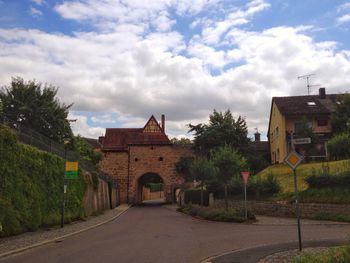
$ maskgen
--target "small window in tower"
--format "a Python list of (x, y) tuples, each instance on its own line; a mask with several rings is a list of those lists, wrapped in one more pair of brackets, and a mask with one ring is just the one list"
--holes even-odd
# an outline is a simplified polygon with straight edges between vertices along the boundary
[(136, 163), (137, 162), (139, 161), (139, 158), (136, 158), (134, 159)]
[(159, 157), (159, 161), (163, 161), (164, 160), (163, 157)]

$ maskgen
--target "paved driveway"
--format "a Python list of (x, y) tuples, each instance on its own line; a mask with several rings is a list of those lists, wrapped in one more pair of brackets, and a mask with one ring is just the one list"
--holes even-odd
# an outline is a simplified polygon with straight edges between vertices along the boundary
[[(62, 262), (77, 263), (84, 263), (97, 262), (101, 263), (116, 262), (199, 262), (208, 257), (228, 251), (265, 245), (283, 243), (297, 240), (296, 226), (288, 224), (259, 224), (255, 225), (211, 222), (194, 219), (163, 207), (134, 207), (116, 220), (96, 228), (68, 238), (56, 243), (47, 245), (25, 252), (21, 254), (0, 260), (1, 263), (19, 262), (34, 263)], [(350, 236), (350, 225), (338, 224), (307, 224), (302, 227), (303, 236), (304, 240), (339, 239), (344, 240)]]

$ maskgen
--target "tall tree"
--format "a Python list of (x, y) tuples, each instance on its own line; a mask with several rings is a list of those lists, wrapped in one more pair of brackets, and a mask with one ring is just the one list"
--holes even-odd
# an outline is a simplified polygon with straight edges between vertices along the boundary
[(203, 154), (208, 155), (211, 150), (224, 145), (228, 145), (239, 150), (239, 152), (244, 153), (247, 146), (250, 140), (247, 136), (248, 132), (246, 122), (240, 115), (237, 120), (234, 119), (230, 110), (227, 110), (225, 113), (214, 110), (212, 114), (209, 115), (209, 124), (202, 124), (202, 123), (195, 125), (189, 124), (189, 132), (194, 132), (194, 148), (196, 152)]
[(240, 171), (241, 167), (246, 166), (246, 162), (245, 158), (241, 155), (234, 149), (228, 145), (218, 147), (215, 151), (212, 151), (211, 159), (214, 165), (218, 168), (217, 179), (220, 183), (224, 185), (225, 205), (226, 210), (228, 210), (228, 187), (229, 183), (234, 176), (239, 176)]
[(56, 96), (58, 89), (51, 85), (43, 85), (35, 81), (24, 81), (22, 78), (18, 77), (12, 79), (10, 86), (2, 87), (0, 91), (0, 100), (2, 101), (3, 113), (2, 112), (3, 118), (8, 124), (15, 128), (19, 128), (23, 126), (30, 128), (56, 141), (61, 142), (66, 138), (72, 139), (73, 135), (69, 122), (67, 118), (71, 105), (61, 104)]
[(333, 130), (335, 133), (339, 133), (350, 132), (350, 93), (348, 93), (344, 94), (338, 95), (337, 99), (337, 103), (335, 105), (335, 110), (331, 117), (331, 121)]
[(202, 157), (199, 157), (193, 161), (190, 167), (190, 173), (191, 177), (197, 181), (197, 179), (200, 183), (201, 191), (201, 206), (203, 206), (203, 198), (204, 186), (208, 180), (209, 180), (216, 175), (217, 170), (216, 168), (211, 161), (206, 158)]

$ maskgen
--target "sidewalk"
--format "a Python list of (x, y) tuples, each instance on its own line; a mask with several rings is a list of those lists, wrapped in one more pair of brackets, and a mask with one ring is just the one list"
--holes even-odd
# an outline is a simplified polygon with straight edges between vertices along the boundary
[(0, 258), (5, 256), (23, 251), (32, 248), (49, 243), (54, 242), (62, 238), (76, 234), (98, 226), (113, 220), (128, 210), (130, 206), (123, 204), (111, 210), (106, 210), (102, 215), (96, 216), (92, 216), (83, 221), (77, 221), (70, 224), (66, 224), (63, 229), (57, 227), (46, 230), (41, 229), (35, 232), (29, 232), (14, 236), (4, 238), (0, 238)]

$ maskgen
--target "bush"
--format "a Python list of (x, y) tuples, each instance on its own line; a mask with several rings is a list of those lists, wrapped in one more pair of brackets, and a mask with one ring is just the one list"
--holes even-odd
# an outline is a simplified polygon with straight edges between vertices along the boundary
[(327, 148), (330, 155), (331, 159), (336, 160), (346, 159), (350, 157), (350, 138), (349, 134), (345, 133), (340, 133), (342, 134), (337, 134), (327, 142)]
[[(178, 210), (182, 212), (188, 214), (192, 216), (197, 216), (208, 220), (224, 222), (244, 222), (246, 221), (245, 216), (245, 212), (244, 210), (240, 210), (230, 209), (229, 210), (217, 209), (206, 207), (202, 207), (198, 205), (186, 205)], [(256, 220), (255, 215), (248, 211), (247, 216), (248, 216), (248, 220)]]
[[(12, 130), (0, 125), (0, 223), (3, 229), (1, 235), (5, 236), (17, 234), (26, 231), (33, 231), (43, 225), (59, 224), (60, 220), (60, 210), (62, 202), (63, 190), (64, 160), (61, 158), (52, 154), (38, 150), (32, 147), (18, 143), (16, 136)], [(77, 180), (69, 180), (66, 198), (66, 219), (80, 218), (82, 212), (82, 199), (85, 192), (85, 182), (82, 176), (82, 171), (79, 169), (79, 176)]]
[[(201, 203), (201, 191), (196, 189), (187, 189), (189, 190), (185, 190), (185, 204), (196, 204), (200, 205)], [(208, 206), (209, 204), (209, 192), (206, 190), (204, 190), (203, 193), (203, 204), (204, 206)]]
[(329, 187), (339, 187), (341, 188), (350, 187), (350, 171), (345, 172), (335, 175), (331, 175), (328, 173), (314, 174), (305, 179), (306, 183), (308, 184), (309, 188), (317, 188), (317, 189)]

